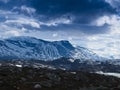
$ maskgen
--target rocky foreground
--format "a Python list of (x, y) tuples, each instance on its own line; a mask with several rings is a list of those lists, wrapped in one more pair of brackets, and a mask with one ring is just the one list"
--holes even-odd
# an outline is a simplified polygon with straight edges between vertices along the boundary
[(120, 79), (116, 78), (116, 77), (100, 75), (91, 73), (83, 72), (76, 72), (70, 71), (56, 70), (37, 68), (23, 67), (7, 66), (1, 66), (0, 69), (0, 90), (120, 90)]

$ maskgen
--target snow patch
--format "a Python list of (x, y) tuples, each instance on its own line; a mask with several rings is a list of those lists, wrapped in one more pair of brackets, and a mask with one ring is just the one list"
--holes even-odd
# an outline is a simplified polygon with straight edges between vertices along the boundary
[(105, 73), (101, 71), (95, 73), (108, 76), (113, 76), (119, 78), (120, 78), (120, 73), (109, 73), (111, 72)]

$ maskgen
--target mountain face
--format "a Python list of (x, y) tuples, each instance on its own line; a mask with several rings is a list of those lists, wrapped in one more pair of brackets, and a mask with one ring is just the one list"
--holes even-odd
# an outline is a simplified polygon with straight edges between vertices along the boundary
[(85, 48), (81, 47), (73, 47), (71, 43), (70, 45), (70, 42), (66, 41), (56, 41), (52, 42), (46, 41), (43, 40), (30, 37), (15, 37), (7, 39), (3, 40), (0, 40), (0, 58), (3, 59), (26, 59), (30, 60), (28, 59), (44, 60), (44, 61), (48, 60), (52, 60), (57, 59), (63, 57), (76, 59), (85, 60), (83, 59), (92, 60), (100, 60), (101, 58), (92, 52)]

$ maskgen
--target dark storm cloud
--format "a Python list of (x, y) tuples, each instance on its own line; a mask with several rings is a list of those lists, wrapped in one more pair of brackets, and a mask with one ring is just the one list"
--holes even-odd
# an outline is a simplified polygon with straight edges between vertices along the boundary
[(13, 8), (14, 6), (18, 6), (18, 7), (22, 5), (25, 5), (35, 8), (38, 14), (41, 14), (51, 18), (53, 18), (63, 15), (67, 14), (68, 15), (72, 15), (76, 17), (77, 18), (76, 20), (77, 22), (86, 23), (100, 16), (107, 14), (111, 14), (116, 13), (115, 9), (108, 3), (104, 1), (106, 0), (9, 0), (9, 2), (7, 3), (1, 4), (0, 2), (0, 6), (6, 8)]
[(62, 24), (64, 25), (59, 25), (56, 27), (53, 26), (49, 27), (43, 27), (43, 29), (52, 30), (50, 31), (55, 30), (67, 30), (71, 31), (69, 30), (74, 30), (82, 32), (88, 34), (94, 34), (105, 33), (109, 30), (108, 29), (109, 26), (107, 25), (99, 27), (95, 26), (90, 26), (89, 24), (98, 18), (104, 15), (107, 15), (116, 14), (116, 10), (108, 3), (103, 0), (34, 0), (33, 2), (32, 0), (31, 6), (35, 8), (37, 12), (37, 13), (45, 15), (49, 19), (54, 19), (64, 15), (66, 15), (66, 18), (71, 19), (73, 15), (74, 19), (75, 20), (71, 23), (73, 24), (66, 25)]
[(68, 18), (70, 14), (71, 16), (71, 14), (76, 17), (75, 22), (81, 23), (85, 24), (83, 23), (88, 23), (93, 20), (100, 16), (108, 14), (108, 15), (111, 14), (116, 13), (115, 9), (109, 4), (103, 0), (31, 0), (31, 3), (30, 3), (32, 7), (34, 7), (37, 11), (37, 13), (46, 15), (47, 16), (53, 18), (63, 15), (68, 14)]
[(69, 13), (80, 14), (88, 14), (93, 13), (91, 14), (102, 13), (114, 13), (114, 9), (107, 3), (103, 0), (31, 0), (31, 3), (34, 8), (36, 8), (39, 13), (52, 14), (52, 15)]
[[(40, 26), (45, 29), (55, 30), (54, 29), (58, 30), (58, 27), (61, 30), (76, 30), (81, 31), (85, 33), (94, 33), (92, 34), (101, 33), (105, 33), (107, 29), (106, 26), (99, 27), (95, 26), (89, 26), (89, 24), (98, 18), (102, 16), (107, 15), (115, 14), (117, 13), (115, 8), (110, 5), (109, 3), (105, 2), (105, 0), (10, 0), (8, 1), (10, 2), (6, 3), (1, 2), (0, 4), (0, 8), (7, 9), (13, 9), (13, 7), (18, 6), (16, 7), (21, 7), (22, 5), (26, 5), (26, 6), (34, 8), (36, 11), (36, 17), (40, 17), (38, 16), (43, 15), (45, 17), (43, 21), (52, 20), (53, 20), (60, 17), (65, 16), (65, 18), (70, 19), (74, 17), (72, 24), (68, 25), (59, 25), (55, 27), (54, 26), (48, 27)], [(41, 20), (44, 18), (40, 19)]]

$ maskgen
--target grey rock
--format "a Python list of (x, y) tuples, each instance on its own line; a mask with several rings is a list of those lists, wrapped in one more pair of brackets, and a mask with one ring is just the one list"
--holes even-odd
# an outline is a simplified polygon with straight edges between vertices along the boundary
[(34, 87), (35, 89), (39, 89), (43, 87), (39, 84), (35, 84)]

